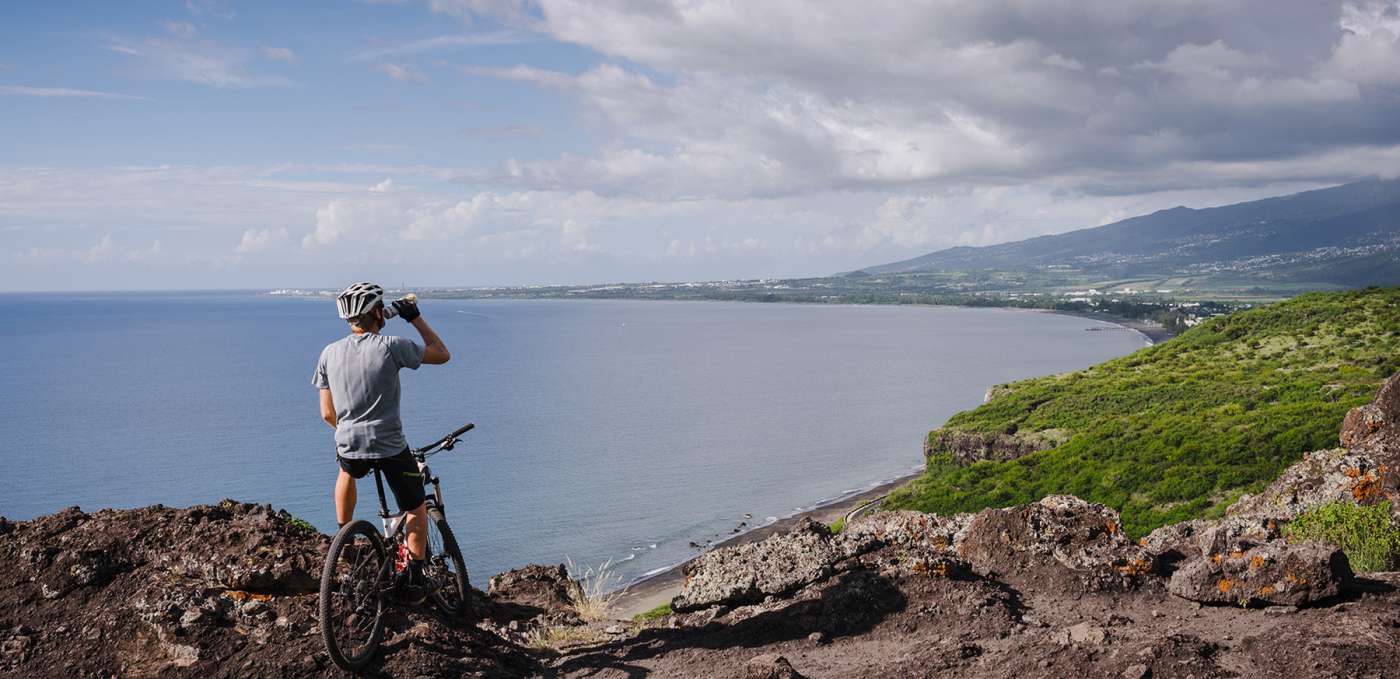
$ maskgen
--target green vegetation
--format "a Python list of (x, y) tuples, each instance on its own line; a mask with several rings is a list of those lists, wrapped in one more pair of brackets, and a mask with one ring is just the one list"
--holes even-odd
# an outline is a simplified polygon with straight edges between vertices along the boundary
[(838, 518), (829, 525), (829, 529), (833, 535), (841, 533), (844, 529), (846, 524), (844, 516)]
[(310, 533), (315, 533), (320, 532), (309, 522), (303, 518), (292, 516), (288, 522), (292, 527)]
[(1290, 541), (1319, 540), (1334, 544), (1341, 548), (1348, 558), (1354, 570), (1365, 572), (1389, 571), (1400, 567), (1400, 526), (1395, 525), (1391, 518), (1391, 506), (1388, 501), (1362, 507), (1349, 502), (1335, 502), (1307, 511), (1285, 526), (1284, 531)]
[(669, 603), (665, 603), (649, 610), (638, 614), (633, 617), (635, 622), (643, 623), (659, 619), (671, 615), (673, 611)]
[(1276, 304), (1209, 320), (1174, 339), (1081, 371), (1027, 380), (1001, 389), (984, 405), (951, 417), (945, 428), (987, 434), (1066, 430), (1070, 437), (1060, 446), (1011, 461), (955, 465), (951, 453), (934, 451), (923, 476), (892, 494), (884, 506), (948, 514), (1030, 502), (1047, 495), (1067, 493), (1119, 509), (1129, 535), (1138, 536), (1170, 522), (1218, 514), (1243, 492), (1256, 492), (1307, 451), (1335, 447), (1340, 421), (1349, 408), (1371, 401), (1383, 378), (1400, 370), (1400, 289), (1367, 289), (1340, 293), (1314, 293)]

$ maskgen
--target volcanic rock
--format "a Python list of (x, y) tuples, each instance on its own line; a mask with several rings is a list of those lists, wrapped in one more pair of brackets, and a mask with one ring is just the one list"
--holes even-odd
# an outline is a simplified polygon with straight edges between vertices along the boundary
[[(315, 619), (319, 574), (329, 542), (326, 536), (310, 531), (286, 513), (266, 506), (229, 501), (177, 510), (160, 506), (129, 510), (105, 510), (88, 514), (76, 508), (10, 526), (0, 542), (0, 674), (18, 676), (310, 676), (331, 672)], [(450, 676), (473, 672), (512, 676), (530, 674), (536, 664), (523, 649), (481, 629), (463, 626), (424, 610), (394, 610), (388, 619), (384, 652), (371, 667), (374, 672), (405, 676)]]
[(1395, 487), (1385, 482), (1387, 463), (1359, 447), (1351, 450), (1333, 449), (1309, 453), (1299, 462), (1289, 467), (1259, 495), (1242, 497), (1226, 511), (1228, 517), (1262, 517), (1290, 520), (1311, 508), (1338, 501), (1368, 504), (1395, 495)]
[(753, 657), (747, 664), (743, 675), (744, 679), (803, 679), (803, 675), (796, 672), (788, 660), (783, 656), (775, 654), (765, 654)]
[(951, 517), (947, 517), (915, 511), (902, 510), (887, 512), (879, 512), (859, 518), (847, 525), (839, 537), (854, 544), (847, 551), (862, 551), (867, 545), (862, 541), (873, 540), (883, 545), (895, 546), (908, 553), (926, 557), (956, 554), (956, 546), (960, 543), (973, 519), (974, 514), (961, 514)]
[(1117, 512), (1072, 496), (1049, 496), (1038, 502), (1007, 509), (982, 511), (972, 520), (957, 548), (960, 555), (980, 571), (1053, 580), (1082, 591), (1128, 590), (1135, 587), (1154, 570), (1154, 559), (1147, 550), (1128, 539), (1123, 533)]
[(531, 564), (524, 567), (499, 574), (490, 578), (488, 588), (488, 595), (497, 602), (518, 604), (535, 608), (545, 612), (568, 611), (574, 609), (571, 594), (578, 589), (578, 583), (570, 578), (565, 565), (549, 566)]
[(1344, 554), (1336, 547), (1315, 541), (1293, 545), (1275, 541), (1246, 550), (1215, 553), (1207, 558), (1196, 559), (1182, 566), (1171, 577), (1167, 589), (1173, 594), (1196, 602), (1225, 604), (1308, 605), (1336, 596), (1353, 581), (1353, 573)]
[(671, 605), (676, 612), (687, 612), (717, 605), (733, 606), (759, 603), (769, 596), (784, 597), (805, 586), (824, 580), (834, 574), (838, 563), (879, 546), (873, 536), (865, 534), (845, 537), (833, 536), (828, 527), (804, 518), (788, 532), (771, 536), (762, 541), (717, 549), (699, 556), (683, 568), (686, 579), (680, 594), (674, 598)]

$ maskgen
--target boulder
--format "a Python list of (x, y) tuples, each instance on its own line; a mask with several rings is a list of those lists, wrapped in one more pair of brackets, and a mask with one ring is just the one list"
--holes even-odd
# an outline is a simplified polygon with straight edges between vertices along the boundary
[(573, 606), (572, 594), (577, 591), (578, 583), (571, 579), (564, 565), (550, 566), (531, 564), (524, 567), (505, 572), (489, 578), (488, 595), (493, 601), (523, 605), (549, 612), (572, 610)]
[(866, 550), (866, 541), (874, 540), (883, 545), (895, 546), (912, 555), (929, 558), (954, 554), (975, 515), (961, 514), (951, 517), (905, 510), (887, 512), (878, 512), (861, 517), (847, 525), (839, 537), (849, 544), (848, 551), (857, 552)]
[(784, 656), (776, 654), (763, 654), (753, 658), (746, 664), (742, 677), (746, 679), (803, 679), (803, 675), (799, 674)]
[(1354, 408), (1348, 412), (1343, 421), (1340, 432), (1339, 439), (1342, 446), (1348, 448), (1362, 444), (1372, 436), (1381, 431), (1389, 424), (1383, 412), (1372, 403)]
[(1362, 445), (1381, 437), (1393, 439), (1400, 435), (1400, 394), (1400, 372), (1386, 381), (1379, 390), (1376, 398), (1372, 403), (1354, 408), (1344, 418), (1340, 433), (1340, 441), (1343, 447), (1351, 448)]
[(1045, 578), (1086, 591), (1120, 590), (1133, 588), (1154, 569), (1154, 557), (1144, 548), (1128, 539), (1122, 531), (1118, 513), (1102, 505), (1089, 503), (1073, 496), (1049, 496), (1038, 502), (1007, 509), (986, 510), (974, 516), (957, 548), (958, 553), (980, 571)]
[(1190, 561), (1177, 570), (1170, 579), (1167, 589), (1174, 595), (1197, 602), (1219, 604), (1255, 604), (1289, 606), (1303, 606), (1336, 596), (1351, 582), (1353, 574), (1345, 555), (1336, 547), (1317, 542), (1294, 544), (1275, 541), (1243, 550), (1218, 553)]
[(1395, 496), (1395, 485), (1386, 483), (1385, 477), (1391, 466), (1370, 452), (1359, 448), (1335, 449), (1312, 452), (1288, 468), (1264, 490), (1255, 496), (1244, 496), (1226, 511), (1229, 517), (1261, 517), (1290, 520), (1309, 509), (1332, 502), (1345, 501), (1367, 504)]
[(677, 612), (687, 612), (717, 605), (733, 606), (759, 603), (769, 596), (782, 597), (833, 575), (839, 562), (880, 546), (872, 535), (864, 533), (844, 537), (834, 536), (826, 526), (805, 518), (786, 533), (773, 535), (761, 541), (716, 549), (699, 556), (684, 567), (685, 582), (679, 595), (672, 600), (672, 609)]
[(1179, 563), (1207, 557), (1214, 554), (1245, 550), (1282, 538), (1281, 521), (1269, 518), (1261, 518), (1253, 516), (1235, 516), (1217, 520), (1192, 520), (1160, 527), (1141, 539), (1139, 543), (1152, 555), (1161, 570), (1168, 574), (1174, 570)]

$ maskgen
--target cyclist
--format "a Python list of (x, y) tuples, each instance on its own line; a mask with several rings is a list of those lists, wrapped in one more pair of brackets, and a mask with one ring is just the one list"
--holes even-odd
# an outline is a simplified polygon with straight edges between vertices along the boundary
[(416, 369), (422, 364), (444, 364), (450, 360), (449, 350), (421, 315), (415, 302), (400, 300), (391, 303), (395, 312), (417, 330), (423, 341), (423, 346), (403, 337), (379, 335), (386, 322), (383, 288), (372, 283), (355, 283), (344, 290), (336, 299), (338, 314), (348, 322), (351, 334), (326, 346), (319, 358), (312, 382), (319, 390), (321, 418), (334, 429), (339, 470), (334, 494), (337, 520), (342, 527), (352, 520), (357, 497), (355, 482), (377, 467), (383, 473), (400, 511), (408, 512), (406, 531), (410, 559), (406, 578), (401, 589), (405, 598), (421, 602), (428, 589), (423, 572), (427, 535), (427, 523), (424, 481), (404, 437), (400, 415), (400, 368)]

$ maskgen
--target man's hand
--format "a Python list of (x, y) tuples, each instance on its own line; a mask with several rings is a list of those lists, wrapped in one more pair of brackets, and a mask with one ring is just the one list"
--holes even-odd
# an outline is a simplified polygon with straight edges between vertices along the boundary
[(415, 302), (403, 299), (392, 301), (391, 305), (397, 313), (402, 319), (410, 324), (421, 315)]

